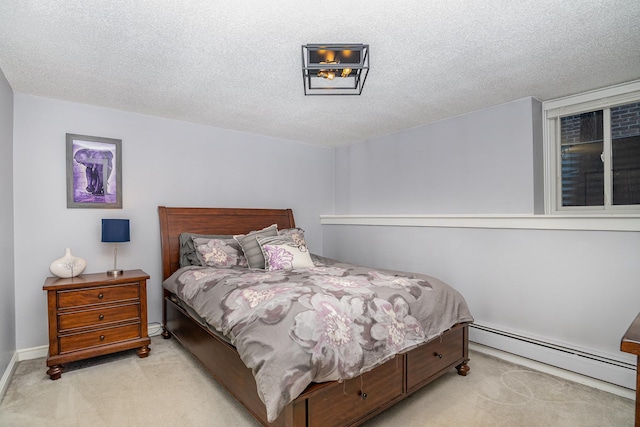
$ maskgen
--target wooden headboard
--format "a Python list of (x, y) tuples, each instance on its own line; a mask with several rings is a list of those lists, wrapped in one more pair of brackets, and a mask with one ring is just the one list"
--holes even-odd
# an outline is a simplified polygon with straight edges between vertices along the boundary
[(160, 227), (163, 274), (163, 281), (179, 268), (179, 235), (184, 232), (204, 234), (217, 234), (224, 235), (245, 234), (251, 231), (261, 229), (275, 223), (279, 229), (291, 228), (295, 227), (292, 209), (257, 209), (235, 208), (202, 208), (172, 207), (158, 206)]

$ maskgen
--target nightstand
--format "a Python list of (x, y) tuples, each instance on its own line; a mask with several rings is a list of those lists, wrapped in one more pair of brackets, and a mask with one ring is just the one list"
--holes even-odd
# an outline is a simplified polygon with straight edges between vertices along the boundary
[(147, 315), (146, 282), (150, 276), (141, 270), (127, 270), (121, 275), (115, 277), (102, 273), (80, 275), (72, 278), (47, 277), (42, 288), (48, 292), (49, 354), (46, 363), (49, 368), (47, 373), (53, 381), (59, 379), (63, 371), (62, 364), (70, 362), (136, 348), (140, 358), (148, 357), (150, 340), (148, 336)]

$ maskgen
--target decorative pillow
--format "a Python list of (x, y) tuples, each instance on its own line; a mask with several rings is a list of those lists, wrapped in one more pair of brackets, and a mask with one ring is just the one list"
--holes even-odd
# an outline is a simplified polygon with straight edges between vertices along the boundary
[(233, 238), (225, 239), (217, 239), (193, 238), (196, 250), (197, 257), (201, 265), (220, 268), (229, 268), (235, 266), (247, 267), (247, 261), (239, 245)]
[(288, 229), (278, 230), (278, 235), (288, 237), (292, 239), (296, 245), (301, 246), (307, 247), (306, 242), (304, 236), (304, 230), (301, 228), (290, 228)]
[(294, 241), (291, 237), (283, 236), (276, 236), (274, 237), (258, 237), (257, 239), (265, 259), (265, 268), (267, 271), (288, 270), (314, 267), (310, 254), (307, 249), (306, 245), (301, 245)]
[(260, 247), (256, 239), (259, 237), (277, 236), (278, 233), (277, 228), (277, 223), (258, 231), (253, 231), (245, 235), (234, 235), (233, 237), (241, 247), (248, 262), (249, 268), (254, 269), (265, 269), (265, 259)]
[(180, 246), (180, 267), (183, 267), (193, 265), (202, 265), (198, 259), (194, 242), (193, 243), (193, 238), (220, 239), (230, 239), (234, 237), (230, 235), (208, 235), (185, 232), (180, 234), (179, 238)]

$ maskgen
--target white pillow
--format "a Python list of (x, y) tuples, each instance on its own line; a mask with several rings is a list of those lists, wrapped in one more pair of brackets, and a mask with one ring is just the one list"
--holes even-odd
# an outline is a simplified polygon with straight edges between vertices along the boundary
[(314, 267), (310, 254), (307, 249), (306, 245), (297, 244), (291, 237), (275, 236), (273, 237), (257, 237), (256, 239), (262, 251), (265, 261), (265, 270), (269, 271), (301, 269)]

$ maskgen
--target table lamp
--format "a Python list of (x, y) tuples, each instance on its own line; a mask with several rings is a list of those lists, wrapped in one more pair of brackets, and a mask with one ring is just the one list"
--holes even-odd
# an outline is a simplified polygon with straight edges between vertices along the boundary
[(108, 276), (118, 276), (122, 274), (123, 270), (117, 268), (117, 255), (118, 243), (130, 241), (130, 227), (128, 219), (102, 219), (102, 242), (114, 243), (114, 262), (113, 269), (106, 272)]

